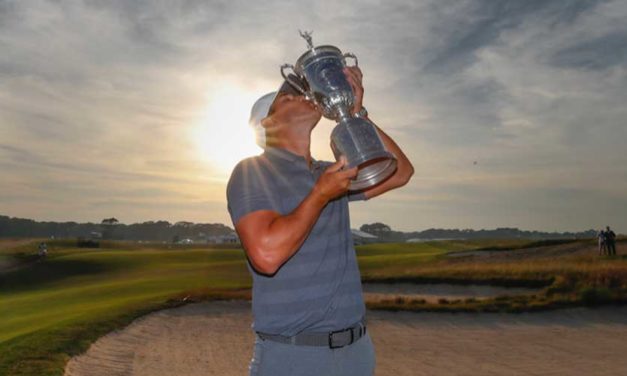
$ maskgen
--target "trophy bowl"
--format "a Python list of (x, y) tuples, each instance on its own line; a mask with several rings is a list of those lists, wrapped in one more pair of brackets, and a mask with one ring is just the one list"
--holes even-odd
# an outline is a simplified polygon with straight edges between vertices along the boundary
[(353, 191), (360, 190), (371, 187), (381, 182), (394, 173), (396, 169), (397, 161), (393, 154), (386, 150), (373, 124), (365, 119), (353, 117), (339, 123), (333, 130), (331, 136), (331, 147), (337, 161), (343, 154), (347, 159), (349, 168), (357, 166), (358, 170), (357, 176), (352, 180), (349, 189)]
[[(347, 65), (346, 58), (353, 58), (357, 67), (358, 63), (356, 56), (350, 53), (343, 53), (335, 46), (326, 45), (314, 47), (311, 41), (311, 33), (300, 33), (307, 41), (309, 50), (299, 57), (295, 65), (287, 64), (281, 65), (281, 73), (285, 80), (321, 108), (323, 115), (337, 123), (331, 134), (331, 148), (337, 160), (343, 154), (348, 162), (348, 168), (358, 167), (358, 173), (356, 177), (351, 183), (349, 189), (354, 191), (364, 189), (378, 184), (395, 172), (396, 168), (396, 159), (393, 154), (387, 151), (373, 123), (367, 119), (354, 115), (351, 111), (355, 102), (354, 94), (343, 70)], [(306, 84), (305, 88), (290, 77), (286, 72), (288, 68)]]

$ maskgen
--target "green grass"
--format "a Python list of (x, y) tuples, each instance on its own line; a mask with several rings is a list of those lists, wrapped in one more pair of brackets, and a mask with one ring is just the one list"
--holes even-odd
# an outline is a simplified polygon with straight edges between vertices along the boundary
[(51, 246), (47, 260), (32, 262), (33, 246), (21, 246), (12, 250), (3, 250), (3, 256), (32, 261), (20, 269), (3, 274), (0, 279), (0, 375), (60, 375), (67, 357), (84, 350), (89, 343), (105, 332), (146, 312), (167, 305), (169, 299), (181, 293), (209, 287), (216, 290), (248, 288), (251, 284), (242, 250), (236, 249), (132, 249), (121, 245), (120, 249), (108, 248), (93, 250), (64, 247), (57, 244)]
[[(78, 249), (72, 241), (49, 241), (49, 257), (40, 261), (36, 255), (37, 242), (4, 246), (0, 241), (0, 260), (19, 263), (22, 267), (0, 274), (0, 375), (62, 375), (64, 366), (69, 358), (86, 350), (90, 343), (110, 331), (127, 325), (135, 318), (154, 310), (182, 304), (184, 296), (189, 300), (233, 298), (248, 298), (251, 281), (247, 270), (243, 250), (230, 247), (208, 249), (201, 246), (173, 246), (165, 244), (141, 244), (126, 242), (103, 242), (100, 249)], [(521, 240), (483, 240), (365, 245), (356, 247), (363, 280), (390, 282), (406, 281), (427, 282), (482, 283), (507, 285), (544, 286), (542, 292), (533, 295), (480, 300), (441, 301), (437, 304), (397, 298), (371, 303), (369, 307), (375, 309), (423, 311), (518, 311), (582, 305), (593, 305), (624, 301), (627, 296), (627, 259), (586, 256), (568, 257), (551, 260), (528, 260), (487, 262), (452, 259), (446, 256), (447, 252), (482, 249), (501, 250), (556, 245), (531, 243)]]
[[(433, 280), (433, 275), (426, 276), (415, 271), (426, 265), (430, 265), (442, 259), (447, 253), (467, 250), (506, 249), (518, 249), (537, 244), (528, 240), (513, 239), (485, 240), (458, 240), (409, 243), (394, 243), (363, 245), (356, 247), (361, 272), (363, 280), (384, 280), (388, 281), (397, 280), (409, 280), (423, 277)], [(440, 277), (449, 278), (442, 276), (436, 276), (436, 279)]]

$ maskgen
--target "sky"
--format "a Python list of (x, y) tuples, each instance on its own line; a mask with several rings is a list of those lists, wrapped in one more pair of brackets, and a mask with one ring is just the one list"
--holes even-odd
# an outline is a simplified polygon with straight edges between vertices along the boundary
[[(113, 216), (123, 223), (159, 220), (231, 224), (226, 207), (225, 188), (232, 167), (242, 158), (261, 153), (247, 124), (249, 110), (257, 97), (276, 89), (281, 82), (279, 65), (295, 62), (307, 48), (297, 30), (313, 31), (314, 45), (330, 44), (357, 55), (364, 76), (365, 100), (371, 119), (396, 140), (414, 165), (415, 175), (405, 187), (365, 202), (351, 204), (351, 227), (382, 221), (397, 230), (410, 231), (432, 228), (487, 228), (506, 227), (550, 231), (576, 231), (607, 226), (627, 233), (627, 22), (627, 1), (517, 0), (258, 1), (78, 1), (0, 0), (0, 215), (55, 221), (97, 222)], [(328, 140), (334, 123), (325, 119), (313, 130), (312, 153), (318, 159), (333, 159)]]

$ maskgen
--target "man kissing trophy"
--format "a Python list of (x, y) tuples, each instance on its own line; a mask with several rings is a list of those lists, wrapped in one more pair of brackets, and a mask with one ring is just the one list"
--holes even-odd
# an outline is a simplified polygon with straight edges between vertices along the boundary
[[(289, 64), (281, 65), (281, 74), (286, 81), (321, 108), (324, 117), (338, 122), (331, 134), (331, 147), (337, 161), (343, 154), (347, 160), (347, 168), (358, 167), (358, 176), (350, 183), (350, 190), (361, 190), (375, 185), (384, 180), (395, 171), (397, 162), (395, 156), (387, 151), (373, 124), (365, 117), (367, 113), (362, 106), (362, 111), (354, 115), (351, 114), (355, 99), (352, 89), (343, 71), (346, 66), (346, 59), (351, 57), (358, 66), (357, 57), (351, 53), (343, 53), (335, 46), (325, 45), (313, 47), (311, 32), (300, 32), (301, 36), (307, 41), (308, 51), (299, 57), (295, 65)], [(302, 86), (285, 72), (289, 68), (301, 81), (306, 83), (307, 87)]]

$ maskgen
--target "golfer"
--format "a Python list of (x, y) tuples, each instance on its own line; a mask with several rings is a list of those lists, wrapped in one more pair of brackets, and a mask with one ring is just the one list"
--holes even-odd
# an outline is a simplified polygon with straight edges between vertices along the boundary
[[(349, 216), (349, 201), (369, 199), (406, 184), (413, 173), (413, 167), (396, 143), (382, 131), (377, 129), (386, 147), (397, 159), (397, 170), (388, 179), (373, 187), (357, 192), (348, 191), (350, 181), (357, 176), (357, 168), (347, 168), (345, 157), (334, 163), (315, 160), (310, 151), (311, 133), (321, 119), (321, 111), (285, 81), (276, 92), (266, 94), (253, 105), (250, 124), (257, 130), (257, 143), (264, 148), (263, 154), (243, 160), (234, 168), (227, 187), (228, 210), (247, 256), (253, 281), (253, 329), (257, 335), (249, 375), (277, 376), (326, 375), (373, 375), (375, 365), (374, 349), (364, 320), (365, 310), (359, 271), (352, 239)], [(362, 72), (356, 66), (344, 70), (355, 95), (354, 113), (367, 118), (363, 104)]]

